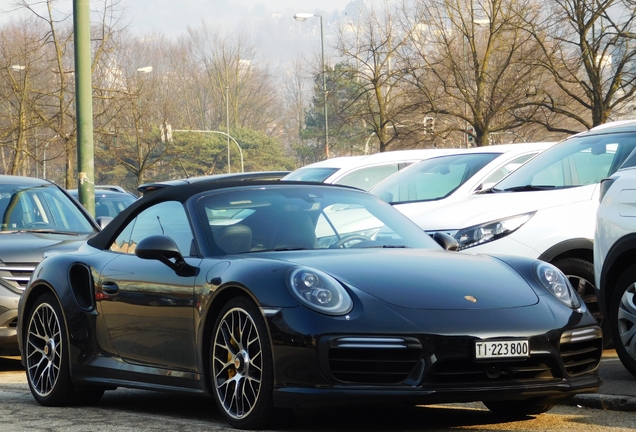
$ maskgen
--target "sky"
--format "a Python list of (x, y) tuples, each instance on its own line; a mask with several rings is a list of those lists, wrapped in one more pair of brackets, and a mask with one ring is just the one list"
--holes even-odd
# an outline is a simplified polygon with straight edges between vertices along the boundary
[[(187, 33), (188, 26), (197, 27), (205, 24), (217, 30), (223, 35), (239, 34), (243, 36), (247, 35), (261, 58), (265, 60), (272, 66), (287, 62), (291, 59), (305, 54), (309, 57), (320, 50), (319, 20), (311, 19), (302, 23), (294, 21), (293, 17), (296, 12), (321, 13), (325, 22), (325, 51), (329, 51), (329, 43), (335, 30), (326, 24), (344, 15), (344, 10), (355, 2), (367, 4), (378, 0), (119, 0), (121, 6), (125, 7), (124, 21), (133, 33), (143, 35), (159, 32), (171, 38), (175, 38)], [(16, 12), (6, 12), (15, 8), (16, 0), (0, 0), (0, 26), (16, 16)], [(71, 12), (73, 0), (55, 0), (56, 7), (65, 12)], [(100, 6), (103, 0), (89, 0), (92, 8)], [(30, 0), (32, 4), (42, 4), (45, 0)]]
[[(294, 11), (290, 17), (291, 20), (294, 12), (307, 12), (343, 10), (352, 0), (120, 0), (128, 10), (127, 17), (133, 29), (143, 31), (162, 30), (169, 34), (176, 34), (180, 32), (185, 32), (187, 26), (202, 20), (222, 26), (233, 25), (240, 22), (244, 17), (281, 12)], [(12, 16), (8, 11), (13, 10), (16, 0), (0, 0), (0, 22), (4, 22)], [(56, 6), (63, 10), (72, 10), (72, 0), (55, 0)], [(90, 6), (99, 5), (101, 0), (90, 0)], [(31, 0), (32, 4), (43, 3), (43, 0)]]

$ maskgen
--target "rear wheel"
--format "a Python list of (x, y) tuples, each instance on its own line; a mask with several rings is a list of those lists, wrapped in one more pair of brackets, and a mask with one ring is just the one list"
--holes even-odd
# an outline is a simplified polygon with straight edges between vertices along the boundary
[(553, 403), (548, 403), (548, 400), (544, 398), (532, 398), (525, 400), (486, 401), (482, 402), (490, 411), (499, 416), (514, 417), (524, 417), (530, 415), (536, 415), (544, 413), (555, 407)]
[(599, 307), (594, 282), (594, 267), (592, 263), (586, 260), (578, 258), (567, 257), (558, 259), (552, 263), (564, 273), (589, 310), (597, 320), (603, 331), (603, 343), (605, 348), (612, 346), (612, 338), (610, 320), (605, 318)]
[(77, 390), (72, 381), (70, 373), (68, 354), (68, 344), (65, 324), (62, 312), (57, 300), (52, 294), (48, 293), (38, 298), (27, 318), (27, 333), (25, 341), (25, 352), (28, 384), (35, 399), (44, 406), (61, 406), (96, 403), (103, 395), (104, 389), (88, 387)]
[(262, 427), (270, 421), (273, 413), (273, 375), (272, 356), (269, 338), (263, 317), (258, 308), (252, 301), (244, 297), (239, 297), (229, 301), (221, 311), (215, 325), (211, 349), (211, 379), (213, 387), (212, 392), (219, 408), (231, 426), (243, 429), (252, 429)]
[(610, 315), (611, 328), (614, 339), (614, 346), (619, 357), (622, 363), (625, 367), (632, 375), (636, 376), (636, 266), (632, 266), (625, 271), (618, 281), (611, 300)]

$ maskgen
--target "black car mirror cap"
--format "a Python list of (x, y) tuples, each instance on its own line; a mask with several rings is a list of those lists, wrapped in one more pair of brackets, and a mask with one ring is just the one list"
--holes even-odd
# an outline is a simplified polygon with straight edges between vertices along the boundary
[(142, 239), (137, 245), (134, 252), (136, 256), (142, 259), (158, 260), (172, 269), (180, 276), (192, 276), (196, 275), (196, 268), (187, 264), (173, 239), (164, 235), (154, 235)]
[(451, 251), (455, 251), (458, 249), (459, 245), (458, 241), (455, 238), (448, 234), (443, 232), (436, 232), (433, 236), (433, 240), (437, 242), (443, 249)]

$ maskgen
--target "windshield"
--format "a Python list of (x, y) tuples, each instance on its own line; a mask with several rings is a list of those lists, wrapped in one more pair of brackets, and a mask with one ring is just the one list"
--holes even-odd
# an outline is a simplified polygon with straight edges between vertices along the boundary
[(282, 180), (304, 181), (313, 182), (323, 182), (334, 173), (339, 170), (339, 168), (319, 167), (315, 168), (302, 168), (292, 172), (283, 177)]
[(1, 220), (0, 231), (4, 232), (27, 231), (77, 233), (85, 234), (95, 232), (94, 228), (87, 218), (78, 208), (71, 199), (54, 185), (44, 185), (33, 187), (23, 187), (15, 185), (0, 185), (0, 214)]
[(363, 192), (336, 188), (299, 186), (295, 187), (274, 187), (270, 189), (245, 189), (211, 194), (198, 200), (199, 214), (207, 231), (208, 241), (215, 254), (244, 253), (260, 251), (362, 247), (369, 248), (387, 248), (402, 247), (439, 249), (437, 243), (404, 216), (382, 201)]
[(485, 166), (498, 157), (501, 153), (472, 153), (443, 156), (426, 160), (415, 164), (399, 172), (372, 188), (369, 192), (392, 204), (404, 203), (418, 201), (429, 201), (443, 199), (452, 193)]
[(614, 173), (636, 146), (636, 134), (630, 133), (598, 134), (576, 136), (546, 150), (522, 166), (492, 188), (494, 192), (505, 191), (525, 191), (566, 188), (582, 186), (598, 183), (604, 178)]

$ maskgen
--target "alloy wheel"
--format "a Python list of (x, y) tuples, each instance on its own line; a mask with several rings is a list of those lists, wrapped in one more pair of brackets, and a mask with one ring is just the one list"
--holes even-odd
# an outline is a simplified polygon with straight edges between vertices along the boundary
[(62, 337), (59, 319), (54, 309), (48, 303), (42, 303), (35, 310), (30, 317), (26, 342), (27, 373), (32, 388), (39, 396), (46, 397), (53, 391), (60, 375), (62, 360)]
[(227, 311), (217, 326), (212, 353), (212, 367), (215, 390), (219, 400), (227, 416), (233, 419), (239, 420), (248, 417), (258, 401), (261, 390), (263, 377), (263, 359), (262, 342), (256, 324), (251, 316), (245, 309), (237, 307)]
[(617, 320), (618, 334), (620, 338), (620, 342), (626, 352), (632, 359), (636, 360), (636, 283), (634, 283), (629, 285), (622, 295), (620, 301), (617, 312)]

